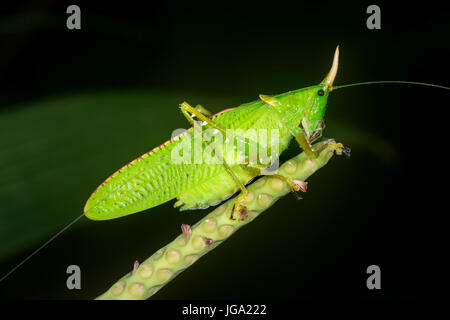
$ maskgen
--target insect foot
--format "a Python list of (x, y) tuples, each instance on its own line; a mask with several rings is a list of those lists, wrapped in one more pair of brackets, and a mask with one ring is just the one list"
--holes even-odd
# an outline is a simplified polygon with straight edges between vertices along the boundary
[(303, 192), (306, 192), (307, 190), (307, 182), (299, 180), (293, 180), (293, 182), (297, 187), (298, 185), (299, 190)]
[(236, 203), (233, 204), (230, 216), (231, 221), (232, 220), (236, 220), (236, 218), (241, 221), (245, 220), (248, 216), (247, 211), (247, 207), (236, 202)]
[(246, 220), (248, 218), (248, 214), (247, 207), (245, 206), (241, 206), (241, 210), (239, 212), (239, 220), (242, 221)]
[(306, 192), (307, 190), (307, 182), (299, 180), (292, 180), (292, 181), (296, 186), (297, 188), (294, 190), (291, 189), (291, 193), (296, 199), (297, 200), (302, 200), (303, 198), (301, 195), (300, 191), (302, 192)]
[(347, 147), (344, 146), (342, 152), (346, 157), (348, 159), (350, 158), (351, 154), (351, 148)]
[(334, 150), (337, 155), (341, 155), (343, 154), (347, 157), (345, 158), (350, 158), (351, 150), (349, 147), (345, 147), (342, 143), (338, 143), (334, 141), (336, 140), (330, 139), (328, 143), (328, 147)]

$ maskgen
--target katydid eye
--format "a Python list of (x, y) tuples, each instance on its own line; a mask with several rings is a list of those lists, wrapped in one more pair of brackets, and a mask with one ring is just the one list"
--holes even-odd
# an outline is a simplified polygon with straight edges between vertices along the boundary
[(324, 96), (325, 93), (324, 92), (321, 88), (318, 92), (319, 97), (320, 96)]

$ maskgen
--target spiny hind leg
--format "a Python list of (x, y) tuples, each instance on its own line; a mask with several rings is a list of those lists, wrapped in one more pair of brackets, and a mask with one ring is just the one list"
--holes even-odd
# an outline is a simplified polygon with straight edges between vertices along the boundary
[[(196, 106), (202, 108), (203, 112), (196, 109), (191, 106), (186, 102), (180, 103), (180, 108), (183, 114), (191, 124), (195, 127), (195, 123), (194, 116), (198, 119), (206, 123), (206, 124), (222, 133), (225, 138), (226, 136), (228, 140), (234, 141), (235, 137), (237, 139), (246, 146), (252, 144), (260, 148), (262, 147), (257, 143), (248, 137), (244, 138), (238, 136), (234, 136), (233, 134), (229, 132), (224, 128), (219, 125), (211, 119), (204, 115), (203, 113), (205, 109), (200, 105)], [(269, 152), (272, 149), (268, 148)], [(206, 139), (207, 142), (210, 139)]]
[(221, 133), (226, 134), (226, 130), (218, 125), (211, 119), (204, 114), (203, 115), (204, 110), (208, 111), (200, 105), (199, 105), (203, 111), (200, 111), (195, 108), (191, 106), (186, 102), (182, 102), (180, 105), (180, 108), (182, 112), (190, 123), (194, 126), (195, 122), (194, 118), (192, 117), (194, 116), (198, 119), (206, 123), (213, 128), (219, 130)]
[(196, 110), (200, 112), (204, 115), (208, 117), (212, 116), (214, 114), (208, 110), (201, 105), (199, 103), (195, 108)]
[[(245, 218), (246, 212), (246, 207), (242, 204), (243, 200), (247, 197), (248, 192), (244, 185), (240, 181), (233, 171), (221, 157), (218, 152), (214, 154), (221, 162), (227, 171), (241, 190), (241, 192), (236, 198), (232, 206), (230, 218), (234, 220), (235, 212), (239, 213), (240, 218)], [(207, 117), (198, 110), (189, 105), (186, 101), (180, 104), (181, 110), (190, 123), (194, 126), (195, 122), (192, 115), (203, 121), (215, 129), (226, 135), (226, 130), (218, 125), (211, 119)], [(274, 175), (287, 182), (292, 190), (297, 191), (302, 189), (293, 181), (290, 178), (279, 175)], [(253, 141), (250, 142), (254, 143)]]
[[(239, 188), (240, 188), (241, 192), (236, 198), (231, 208), (230, 215), (230, 219), (235, 219), (235, 213), (238, 213), (239, 218), (243, 218), (246, 214), (246, 207), (242, 204), (244, 199), (248, 196), (248, 192), (245, 186), (244, 186), (231, 168), (222, 157), (219, 152), (214, 152), (215, 156), (224, 167), (227, 172), (231, 177)], [(190, 106), (187, 102), (183, 102), (180, 106), (182, 112), (191, 124), (194, 125), (195, 121), (192, 115), (205, 122), (212, 127), (226, 134), (226, 131), (215, 123), (214, 121), (206, 117), (203, 112), (196, 109)], [(206, 142), (210, 139), (205, 139)], [(203, 108), (205, 110), (202, 106), (199, 107)]]
[(247, 209), (245, 205), (243, 205), (243, 203), (246, 198), (248, 194), (248, 191), (245, 186), (239, 179), (230, 167), (224, 162), (223, 164), (226, 170), (235, 182), (237, 186), (239, 186), (241, 192), (235, 199), (231, 207), (230, 215), (230, 219), (234, 220), (237, 216), (238, 219), (245, 219), (245, 218), (247, 214)]

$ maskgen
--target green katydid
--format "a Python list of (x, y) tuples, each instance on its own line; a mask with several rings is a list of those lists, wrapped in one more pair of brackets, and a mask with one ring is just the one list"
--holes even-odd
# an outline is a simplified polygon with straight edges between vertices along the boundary
[[(263, 172), (260, 164), (229, 162), (219, 164), (193, 163), (173, 164), (171, 157), (172, 150), (196, 134), (194, 128), (190, 128), (181, 134), (136, 159), (117, 171), (98, 187), (90, 197), (85, 205), (84, 212), (87, 217), (94, 220), (104, 220), (116, 218), (148, 209), (176, 198), (178, 200), (175, 205), (187, 209), (203, 208), (219, 202), (232, 195), (240, 189), (241, 193), (236, 198), (229, 217), (233, 219), (233, 213), (245, 213), (245, 206), (240, 204), (247, 194), (245, 185)], [(223, 131), (227, 129), (239, 129), (243, 130), (254, 129), (276, 129), (279, 133), (278, 146), (280, 154), (287, 148), (290, 141), (294, 138), (310, 159), (314, 158), (320, 150), (313, 150), (311, 146), (313, 141), (322, 136), (323, 120), (329, 94), (334, 89), (333, 85), (338, 69), (339, 47), (337, 47), (334, 56), (332, 66), (328, 74), (320, 84), (274, 96), (259, 95), (259, 100), (226, 110), (211, 116), (209, 112), (200, 105), (194, 108), (184, 101), (180, 106), (182, 112), (193, 126), (196, 119), (202, 121), (205, 127)], [(282, 180), (288, 183), (292, 191), (301, 190), (301, 184), (286, 177), (276, 175)], [(346, 151), (342, 144), (329, 140), (328, 144), (339, 154)], [(271, 141), (258, 142), (266, 148), (274, 147)], [(247, 141), (252, 138), (244, 135), (239, 139)], [(401, 83), (422, 84), (410, 82)]]

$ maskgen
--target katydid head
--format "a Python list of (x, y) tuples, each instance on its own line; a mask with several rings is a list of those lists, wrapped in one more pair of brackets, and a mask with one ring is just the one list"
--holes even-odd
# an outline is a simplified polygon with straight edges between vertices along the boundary
[(333, 84), (338, 70), (339, 50), (337, 46), (334, 56), (332, 66), (329, 72), (322, 82), (318, 85), (305, 88), (275, 96), (259, 95), (260, 99), (267, 104), (273, 107), (280, 113), (282, 122), (289, 127), (292, 126), (301, 126), (308, 138), (313, 138), (319, 135), (323, 128), (323, 121), (329, 93), (333, 90)]
[(297, 93), (300, 95), (306, 96), (306, 101), (304, 98), (304, 103), (303, 116), (301, 120), (301, 125), (307, 136), (310, 137), (320, 134), (323, 127), (323, 122), (329, 94), (333, 89), (333, 84), (337, 74), (339, 58), (339, 45), (335, 51), (332, 65), (328, 74), (319, 85), (307, 88)]

